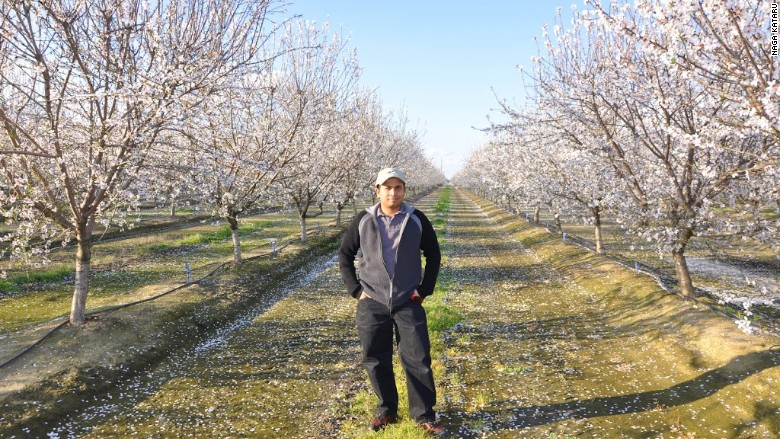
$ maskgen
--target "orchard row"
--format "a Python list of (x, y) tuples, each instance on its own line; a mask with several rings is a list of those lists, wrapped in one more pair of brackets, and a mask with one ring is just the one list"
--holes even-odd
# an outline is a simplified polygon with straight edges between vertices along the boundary
[(422, 189), (443, 183), (443, 175), (424, 155), (417, 132), (409, 127), (404, 114), (385, 111), (376, 93), (359, 85), (360, 64), (342, 36), (317, 23), (283, 18), (275, 2), (230, 0), (44, 2), (23, 0), (3, 3), (0, 13), (0, 204), (8, 229), (4, 247), (12, 258), (41, 262), (52, 243), (76, 241), (76, 270), (71, 323), (83, 324), (90, 275), (91, 243), (96, 224), (126, 226), (141, 203), (174, 204), (188, 202), (210, 207), (230, 224), (233, 231), (236, 262), (241, 260), (238, 224), (240, 215), (267, 204), (287, 204), (298, 209), (304, 241), (307, 218), (322, 212), (323, 203), (341, 210), (356, 196), (370, 193), (377, 170), (391, 165), (404, 168), (413, 187)]
[(756, 0), (621, 0), (612, 2), (589, 1), (585, 11), (575, 11), (570, 23), (559, 22), (541, 37), (543, 49), (524, 78), (530, 104), (520, 108), (506, 104), (501, 109), (507, 123), (492, 125), (492, 140), (474, 153), (453, 181), (498, 198), (548, 209), (560, 218), (581, 218), (594, 225), (597, 252), (603, 252), (601, 222), (606, 214), (674, 260), (681, 293), (687, 296), (695, 294), (685, 256), (692, 239), (708, 237), (757, 240), (779, 251), (780, 201), (780, 58), (771, 55), (770, 3)]

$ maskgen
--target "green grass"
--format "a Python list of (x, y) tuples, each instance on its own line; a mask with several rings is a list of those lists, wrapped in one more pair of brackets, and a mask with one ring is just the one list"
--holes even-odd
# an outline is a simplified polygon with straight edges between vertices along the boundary
[(175, 242), (174, 246), (194, 245), (225, 241), (231, 238), (231, 231), (229, 226), (224, 226), (214, 232), (210, 233), (196, 233), (188, 236)]
[[(441, 271), (437, 284), (437, 294), (426, 299), (426, 309), (428, 317), (428, 325), (433, 339), (438, 339), (443, 332), (450, 329), (458, 323), (463, 320), (463, 315), (454, 308), (447, 306), (443, 300), (451, 290), (454, 283), (453, 279), (449, 278), (444, 270)], [(438, 216), (437, 221), (441, 220), (437, 228), (437, 232), (443, 248), (449, 248), (448, 242), (440, 237), (445, 236), (447, 219), (449, 211), (452, 193), (452, 187), (445, 187), (441, 192), (435, 206)], [(446, 262), (446, 255), (443, 255), (443, 267)]]
[(174, 247), (169, 243), (158, 243), (154, 244), (144, 247), (138, 247), (138, 253), (144, 254), (149, 253), (156, 253), (166, 251)]
[[(205, 244), (227, 241), (232, 239), (232, 233), (229, 225), (224, 225), (216, 231), (208, 233), (196, 233), (185, 237), (175, 242), (172, 246), (179, 246)], [(274, 221), (266, 220), (255, 222), (248, 222), (244, 224), (240, 224), (238, 230), (238, 234), (241, 239), (252, 235), (259, 230), (266, 228), (275, 226)]]
[[(134, 248), (134, 254), (147, 255), (164, 252), (183, 247), (196, 245), (229, 243), (232, 250), (232, 240), (231, 229), (227, 224), (214, 231), (191, 233), (179, 238), (161, 242), (155, 242)], [(285, 226), (289, 221), (262, 219), (264, 220), (248, 221), (239, 225), (238, 234), (242, 241), (242, 247), (249, 246), (257, 244), (252, 239), (262, 232), (268, 238), (263, 238), (261, 244), (267, 244), (268, 239), (276, 239), (294, 232), (298, 228)]]
[(11, 277), (7, 279), (0, 280), (0, 293), (10, 293), (18, 291), (21, 286), (26, 284), (45, 283), (57, 283), (62, 282), (68, 278), (73, 276), (74, 272), (73, 268), (69, 267), (54, 267), (46, 270), (40, 271), (29, 272)]
[(24, 295), (20, 298), (12, 297), (0, 301), (0, 332), (8, 332), (19, 329), (28, 325), (39, 323), (67, 313), (69, 308), (72, 291), (58, 290), (32, 295)]
[(450, 204), (452, 195), (452, 188), (448, 186), (443, 188), (435, 205), (434, 206), (434, 211), (439, 214), (443, 214), (449, 211)]
[[(429, 330), (433, 333), (441, 333), (455, 326), (455, 325), (463, 320), (463, 315), (453, 308), (445, 305), (439, 300), (437, 300), (432, 297), (428, 299), (431, 303), (427, 308)], [(438, 294), (442, 294), (441, 290)]]

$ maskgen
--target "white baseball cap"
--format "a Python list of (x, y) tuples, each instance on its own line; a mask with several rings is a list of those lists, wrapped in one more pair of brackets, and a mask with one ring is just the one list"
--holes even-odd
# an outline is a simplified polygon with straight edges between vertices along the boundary
[(391, 178), (397, 178), (406, 184), (406, 177), (403, 171), (397, 168), (386, 168), (381, 170), (378, 174), (376, 181), (376, 187), (381, 185)]

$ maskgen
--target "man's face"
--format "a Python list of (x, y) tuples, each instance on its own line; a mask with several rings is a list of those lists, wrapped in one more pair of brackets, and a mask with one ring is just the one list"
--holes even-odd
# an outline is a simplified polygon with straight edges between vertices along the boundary
[(380, 200), (381, 207), (385, 210), (395, 211), (399, 209), (405, 197), (405, 184), (399, 179), (394, 177), (387, 180), (376, 189), (376, 193)]

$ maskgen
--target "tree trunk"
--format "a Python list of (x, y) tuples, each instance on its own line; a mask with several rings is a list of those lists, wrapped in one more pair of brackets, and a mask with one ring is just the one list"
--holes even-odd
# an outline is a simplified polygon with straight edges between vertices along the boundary
[(80, 234), (77, 238), (77, 245), (76, 264), (74, 293), (72, 299), (72, 304), (69, 318), (71, 325), (79, 326), (85, 324), (85, 313), (90, 274), (91, 252), (91, 237), (86, 234)]
[(342, 210), (344, 207), (345, 206), (340, 203), (338, 204), (337, 205), (337, 210), (336, 227), (339, 228), (341, 227), (341, 222)]
[(562, 231), (562, 224), (560, 220), (560, 216), (557, 212), (554, 216), (554, 223), (557, 230)]
[(175, 201), (172, 201), (170, 207), (170, 215), (171, 217), (175, 217), (177, 208), (176, 203)]
[(306, 219), (306, 215), (304, 214), (300, 216), (301, 237), (301, 242), (306, 242), (307, 240)]
[(234, 259), (235, 263), (240, 264), (242, 261), (241, 249), (240, 238), (238, 232), (238, 223), (237, 218), (233, 217), (227, 217), (226, 219), (229, 223), (234, 250)]
[(648, 215), (646, 215), (646, 213), (649, 209), (647, 203), (640, 203), (640, 210), (642, 213), (638, 222), (638, 226), (641, 227), (647, 227), (649, 224)]
[(695, 294), (685, 256), (683, 251), (673, 251), (673, 256), (681, 294), (685, 297), (693, 298)]
[(538, 224), (540, 220), (540, 207), (538, 204), (535, 208), (533, 220), (534, 224)]
[(604, 254), (603, 243), (602, 226), (600, 216), (600, 209), (597, 207), (593, 207), (592, 210), (594, 222), (595, 242), (595, 250), (597, 254)]
[(690, 239), (694, 234), (692, 229), (686, 228), (682, 233), (677, 242), (677, 249), (672, 252), (676, 270), (679, 285), (681, 293), (684, 297), (694, 297), (695, 293), (684, 253)]

